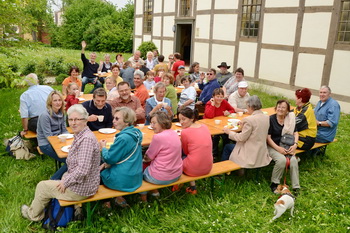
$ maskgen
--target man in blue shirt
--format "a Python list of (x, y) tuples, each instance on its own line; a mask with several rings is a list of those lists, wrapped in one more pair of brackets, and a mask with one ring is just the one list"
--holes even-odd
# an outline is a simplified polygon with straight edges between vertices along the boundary
[(216, 70), (211, 68), (207, 74), (207, 81), (208, 81), (205, 85), (203, 82), (204, 76), (201, 76), (198, 85), (202, 92), (199, 97), (197, 102), (196, 103), (198, 109), (198, 106), (205, 106), (206, 103), (212, 98), (213, 92), (216, 88), (220, 88), (220, 85), (217, 80), (215, 74), (216, 76)]
[(322, 86), (319, 92), (320, 100), (317, 104), (314, 110), (317, 122), (318, 127), (317, 132), (316, 142), (325, 143), (333, 141), (335, 137), (338, 124), (340, 115), (340, 106), (337, 101), (330, 97), (331, 93), (331, 89), (327, 86)]
[(32, 73), (27, 75), (24, 80), (27, 84), (29, 86), (28, 90), (23, 93), (20, 97), (20, 113), (22, 121), (23, 131), (20, 132), (22, 136), (26, 134), (28, 130), (36, 132), (37, 126), (37, 121), (39, 116), (47, 109), (46, 106), (47, 96), (54, 90), (50, 87), (45, 85), (38, 85), (39, 83), (37, 75)]

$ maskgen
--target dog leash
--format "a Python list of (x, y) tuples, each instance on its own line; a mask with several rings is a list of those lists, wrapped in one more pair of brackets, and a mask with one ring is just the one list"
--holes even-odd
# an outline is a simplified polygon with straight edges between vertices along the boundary
[(290, 160), (289, 156), (285, 156), (286, 160), (286, 170), (284, 176), (284, 185), (286, 185), (286, 180), (288, 168), (290, 165)]

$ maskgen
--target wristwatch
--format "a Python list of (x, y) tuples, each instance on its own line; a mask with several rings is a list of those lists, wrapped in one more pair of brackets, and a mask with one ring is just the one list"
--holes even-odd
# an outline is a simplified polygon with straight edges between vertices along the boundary
[(319, 120), (318, 126), (322, 126), (321, 120), (320, 122)]

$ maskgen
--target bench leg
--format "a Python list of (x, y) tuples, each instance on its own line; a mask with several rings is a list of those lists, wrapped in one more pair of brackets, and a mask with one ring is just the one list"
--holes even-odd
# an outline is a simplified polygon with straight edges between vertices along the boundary
[(92, 216), (96, 208), (99, 203), (99, 202), (98, 200), (92, 209), (91, 206), (91, 202), (87, 202), (86, 204), (87, 220), (87, 226), (91, 226), (92, 222), (91, 219), (92, 221)]
[[(219, 183), (220, 189), (221, 190), (223, 185), (224, 185), (225, 181), (225, 176), (226, 178), (225, 174), (222, 174), (221, 179), (214, 176), (215, 177), (210, 177), (211, 181), (211, 190), (213, 193), (214, 189), (214, 183), (215, 181), (218, 185)], [(220, 196), (221, 194), (221, 193), (220, 191)]]

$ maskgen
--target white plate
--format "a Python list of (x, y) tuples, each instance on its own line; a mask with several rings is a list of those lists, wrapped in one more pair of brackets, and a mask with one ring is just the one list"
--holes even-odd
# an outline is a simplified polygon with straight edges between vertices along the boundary
[(181, 127), (182, 126), (181, 123), (177, 123), (179, 122), (175, 123), (175, 125)]
[(182, 89), (186, 88), (183, 86), (177, 86), (178, 88)]
[(233, 125), (237, 125), (238, 121), (239, 122), (241, 121), (238, 119), (228, 119), (228, 122), (232, 123)]
[(78, 101), (85, 101), (85, 98), (80, 98), (81, 97), (77, 98), (80, 100)]
[(154, 129), (150, 126), (148, 126), (148, 129), (152, 130)]
[(62, 136), (60, 135), (65, 136), (66, 136), (66, 139), (70, 139), (74, 137), (74, 134), (61, 134), (57, 136)]
[(111, 134), (116, 132), (116, 129), (110, 128), (102, 128), (98, 130), (100, 133), (107, 134)]
[(68, 146), (63, 146), (61, 149), (62, 151), (68, 153), (70, 149), (71, 145), (66, 145)]
[(238, 130), (238, 126), (234, 126), (234, 127), (229, 130), (235, 131)]
[(173, 130), (180, 136), (181, 136), (181, 130)]

